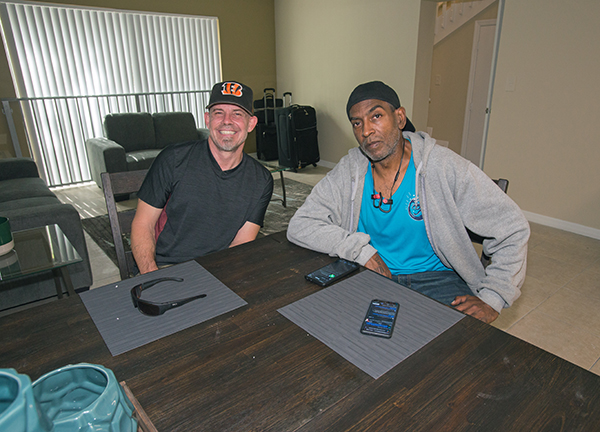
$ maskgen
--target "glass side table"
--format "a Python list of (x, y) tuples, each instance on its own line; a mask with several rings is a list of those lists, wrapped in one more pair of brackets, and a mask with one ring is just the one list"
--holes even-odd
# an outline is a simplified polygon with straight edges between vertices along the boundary
[(272, 173), (279, 173), (282, 189), (282, 199), (276, 199), (271, 201), (281, 200), (284, 208), (287, 207), (286, 192), (284, 179), (283, 172), (293, 170), (289, 167), (280, 166), (277, 160), (270, 161), (266, 161), (258, 159), (255, 154), (248, 154), (255, 159)]
[(10, 253), (0, 256), (0, 282), (12, 280), (47, 271), (53, 271), (58, 298), (63, 298), (61, 278), (70, 296), (75, 295), (74, 288), (66, 266), (83, 261), (81, 257), (57, 224), (51, 225), (13, 232), (14, 248)]

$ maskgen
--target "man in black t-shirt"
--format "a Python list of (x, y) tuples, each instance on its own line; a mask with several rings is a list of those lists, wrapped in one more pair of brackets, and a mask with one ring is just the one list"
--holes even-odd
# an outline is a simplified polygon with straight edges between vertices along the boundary
[(252, 89), (240, 83), (231, 81), (214, 84), (204, 121), (210, 131), (208, 140), (183, 143), (169, 146), (160, 153), (151, 167), (138, 195), (138, 208), (132, 225), (131, 242), (133, 254), (140, 272), (145, 273), (156, 270), (158, 266), (186, 261), (202, 255), (254, 240), (262, 224), (273, 189), (273, 180), (269, 171), (242, 151), (248, 133), (256, 127), (257, 119), (252, 113)]

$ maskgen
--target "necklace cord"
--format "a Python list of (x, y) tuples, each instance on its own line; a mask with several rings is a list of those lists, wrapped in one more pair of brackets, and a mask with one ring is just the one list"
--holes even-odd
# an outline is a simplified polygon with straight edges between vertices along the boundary
[[(379, 209), (385, 213), (390, 213), (393, 202), (392, 196), (393, 194), (393, 189), (398, 179), (401, 169), (405, 152), (405, 141), (403, 141), (403, 145), (402, 150), (401, 159), (399, 167), (395, 175), (394, 180), (390, 189), (390, 198), (388, 199), (384, 198), (382, 193), (375, 192), (371, 197), (373, 201), (373, 206)], [(389, 205), (387, 210), (382, 209), (382, 204)]]

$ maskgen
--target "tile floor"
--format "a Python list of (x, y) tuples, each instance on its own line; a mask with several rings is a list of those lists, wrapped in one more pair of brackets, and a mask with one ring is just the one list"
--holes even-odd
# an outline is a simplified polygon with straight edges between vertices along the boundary
[[(511, 308), (505, 310), (493, 324), (496, 327), (595, 373), (600, 375), (600, 300), (600, 241), (579, 235), (532, 223), (532, 232), (529, 246), (527, 276), (521, 296)], [(57, 194), (62, 201), (74, 203), (84, 218), (106, 213), (102, 191), (93, 183), (87, 186), (57, 190)], [(94, 280), (93, 288), (119, 280), (117, 268), (91, 239), (86, 235)], [(285, 172), (284, 176), (313, 186), (330, 170), (323, 167), (310, 166), (297, 173)], [(128, 206), (133, 204), (125, 202), (118, 205)]]

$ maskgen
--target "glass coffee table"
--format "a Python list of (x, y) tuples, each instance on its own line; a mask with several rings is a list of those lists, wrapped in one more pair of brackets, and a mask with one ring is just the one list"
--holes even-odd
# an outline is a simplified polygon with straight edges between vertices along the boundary
[(66, 267), (82, 261), (81, 257), (57, 224), (13, 232), (14, 246), (13, 250), (4, 255), (0, 256), (0, 282), (18, 279), (22, 277), (49, 271), (53, 271), (58, 298), (63, 298), (62, 280), (70, 297), (76, 294), (68, 271)]

